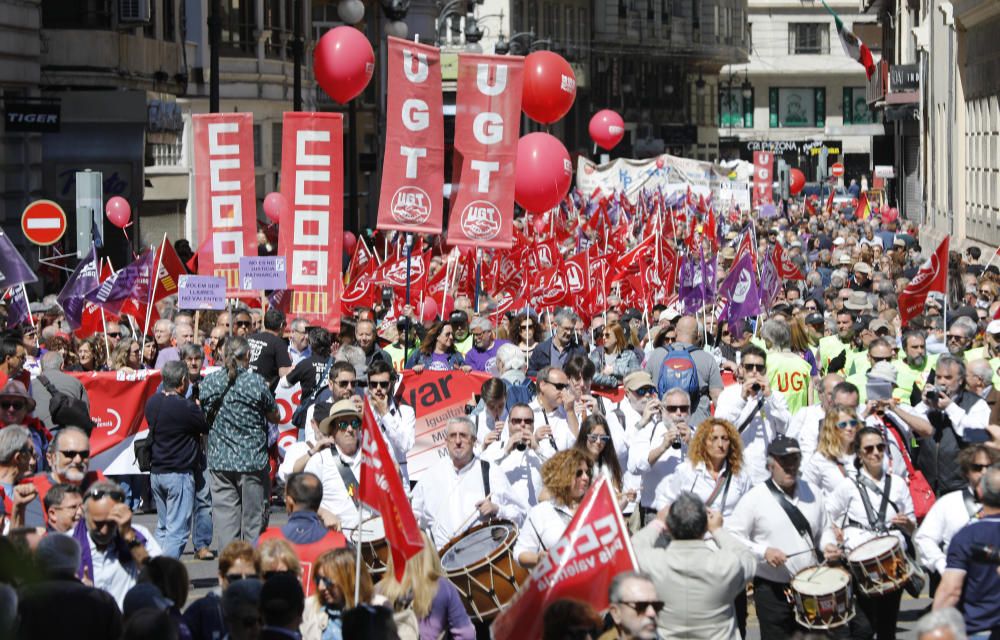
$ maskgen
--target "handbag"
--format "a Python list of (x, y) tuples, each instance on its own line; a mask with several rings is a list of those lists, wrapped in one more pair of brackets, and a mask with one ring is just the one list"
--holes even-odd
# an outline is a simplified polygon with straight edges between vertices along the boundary
[(153, 450), (154, 434), (154, 424), (158, 419), (160, 412), (158, 410), (156, 419), (148, 424), (148, 433), (146, 438), (142, 439), (134, 438), (133, 445), (133, 450), (138, 468), (142, 473), (149, 473), (151, 470)]
[(890, 423), (886, 422), (887, 430), (892, 434), (898, 445), (908, 472), (909, 480), (909, 490), (914, 508), (914, 513), (918, 523), (922, 521), (936, 501), (936, 497), (925, 476), (920, 470), (915, 469), (910, 458), (908, 450), (895, 426)]

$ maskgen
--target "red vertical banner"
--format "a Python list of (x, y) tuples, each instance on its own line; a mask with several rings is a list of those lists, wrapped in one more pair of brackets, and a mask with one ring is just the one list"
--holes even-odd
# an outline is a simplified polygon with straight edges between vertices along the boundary
[(256, 228), (256, 204), (253, 143), (253, 118), (251, 113), (230, 113), (226, 114), (198, 114), (193, 116), (195, 189), (195, 199), (200, 240), (198, 250), (198, 274), (225, 277), (227, 284), (227, 294), (234, 297), (248, 295), (239, 289), (239, 257), (257, 255)]
[(339, 331), (341, 311), (343, 219), (343, 114), (286, 112), (283, 119), (281, 191), (290, 208), (287, 220), (282, 220), (279, 226), (279, 254), (285, 256), (289, 288), (292, 292), (289, 315), (303, 317), (311, 325), (324, 327), (332, 331)]
[(509, 248), (513, 245), (513, 219), (515, 168), (520, 119), (524, 59), (520, 57), (462, 54), (459, 58), (456, 104), (455, 139), (455, 161), (458, 178), (449, 216), (448, 243), (452, 245), (468, 245), (480, 247)]
[(443, 220), (444, 148), (444, 131), (442, 81), (439, 49), (390, 36), (388, 48), (388, 83), (386, 140), (377, 225), (378, 229), (423, 233), (441, 233)]
[(753, 196), (752, 207), (773, 202), (773, 167), (774, 157), (771, 152), (763, 151), (754, 151), (754, 158)]

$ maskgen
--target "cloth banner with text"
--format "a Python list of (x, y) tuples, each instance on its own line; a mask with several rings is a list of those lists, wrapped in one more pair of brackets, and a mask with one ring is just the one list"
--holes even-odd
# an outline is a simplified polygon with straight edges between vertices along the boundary
[(905, 327), (912, 318), (923, 313), (928, 295), (932, 292), (945, 293), (947, 284), (949, 248), (950, 236), (945, 237), (933, 254), (923, 263), (918, 272), (898, 297), (899, 310), (902, 327)]
[(608, 590), (613, 577), (624, 571), (637, 571), (638, 567), (624, 520), (616, 502), (610, 482), (606, 476), (601, 475), (585, 496), (562, 536), (552, 547), (523, 584), (509, 607), (494, 620), (491, 628), (493, 640), (512, 640), (516, 638), (541, 638), (543, 614), (549, 603), (562, 598), (572, 598), (589, 603), (597, 612), (609, 607)]
[(752, 206), (756, 208), (761, 205), (773, 202), (773, 172), (774, 156), (771, 152), (763, 151), (755, 151), (753, 155), (754, 159), (754, 170), (753, 183)]
[(257, 255), (256, 224), (256, 204), (253, 141), (253, 116), (249, 113), (228, 113), (224, 114), (197, 114), (193, 116), (194, 148), (194, 185), (199, 237), (198, 255), (198, 274), (225, 277), (227, 284), (227, 295), (231, 297), (253, 297), (255, 293), (239, 290), (239, 257)]
[(707, 198), (718, 191), (722, 179), (712, 163), (663, 154), (654, 158), (642, 159), (617, 158), (601, 165), (581, 155), (577, 160), (576, 185), (583, 194), (597, 194), (608, 199), (620, 191), (629, 199), (635, 199), (642, 190), (661, 192), (665, 196), (689, 192)]
[(440, 233), (442, 229), (443, 207), (441, 188), (444, 183), (444, 126), (440, 50), (434, 47), (392, 37), (388, 41), (388, 84), (386, 138), (377, 225), (378, 229), (422, 233)]
[(461, 54), (459, 60), (456, 101), (455, 140), (456, 189), (451, 203), (447, 238), (448, 244), (500, 248), (510, 248), (513, 244), (513, 223), (515, 168), (520, 125), (523, 69), (524, 59), (520, 57), (471, 54)]
[(331, 113), (306, 113), (286, 112), (283, 118), (281, 191), (290, 209), (279, 225), (279, 254), (286, 257), (288, 286), (292, 292), (288, 316), (302, 317), (312, 326), (320, 326), (332, 331), (339, 331), (341, 313), (340, 298), (343, 243), (343, 115)]

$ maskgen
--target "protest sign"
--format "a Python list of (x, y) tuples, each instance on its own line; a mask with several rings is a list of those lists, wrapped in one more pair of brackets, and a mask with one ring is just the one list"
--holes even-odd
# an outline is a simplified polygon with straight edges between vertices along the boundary
[(182, 309), (205, 310), (221, 310), (226, 308), (226, 295), (227, 287), (225, 278), (213, 276), (201, 276), (185, 275), (179, 277), (178, 292), (178, 307)]
[(283, 290), (287, 288), (287, 275), (284, 256), (263, 256), (259, 257), (241, 257), (239, 265), (239, 277), (241, 290)]

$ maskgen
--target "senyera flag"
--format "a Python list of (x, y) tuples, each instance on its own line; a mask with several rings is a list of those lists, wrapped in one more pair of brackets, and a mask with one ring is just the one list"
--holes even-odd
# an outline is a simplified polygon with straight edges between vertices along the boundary
[(521, 112), (522, 83), (524, 59), (519, 57), (470, 54), (461, 54), (459, 60), (456, 101), (455, 139), (457, 186), (452, 198), (448, 227), (448, 244), (509, 249), (513, 242), (514, 181)]
[(290, 208), (279, 227), (279, 253), (286, 257), (288, 288), (291, 292), (290, 315), (304, 318), (311, 326), (320, 326), (332, 331), (339, 331), (341, 312), (340, 300), (343, 280), (341, 273), (343, 245), (343, 114), (285, 112), (283, 122), (281, 191)]
[(377, 225), (378, 229), (425, 233), (441, 233), (443, 219), (442, 186), (444, 182), (444, 126), (440, 51), (434, 47), (391, 37), (388, 41), (388, 87), (385, 149)]
[(418, 553), (424, 547), (424, 541), (402, 484), (401, 477), (372, 412), (370, 405), (365, 402), (362, 431), (362, 460), (359, 487), (359, 500), (379, 512), (383, 520), (385, 535), (393, 561), (396, 580), (402, 581), (408, 559)]
[(491, 631), (494, 640), (510, 640), (514, 638), (539, 638), (542, 634), (543, 613), (549, 604), (561, 598), (571, 598), (588, 602), (597, 611), (608, 608), (608, 588), (615, 575), (628, 571), (637, 571), (638, 567), (624, 521), (607, 478), (602, 476), (587, 493), (561, 538), (549, 549), (547, 554), (535, 568), (509, 607), (494, 620)]
[(902, 325), (906, 326), (911, 319), (923, 312), (925, 303), (929, 293), (934, 292), (945, 293), (947, 281), (949, 241), (950, 236), (946, 236), (932, 255), (923, 264), (916, 275), (898, 297), (899, 309)]

